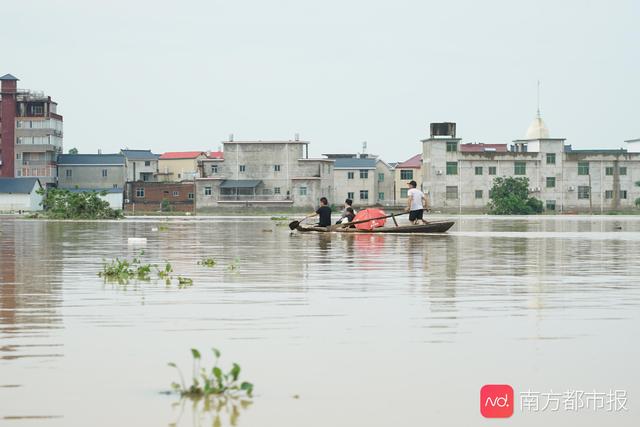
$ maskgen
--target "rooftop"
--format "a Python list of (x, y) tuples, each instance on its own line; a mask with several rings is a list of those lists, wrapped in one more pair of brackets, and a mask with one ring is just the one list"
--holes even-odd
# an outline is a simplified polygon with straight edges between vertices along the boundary
[(221, 151), (213, 151), (205, 153), (209, 159), (223, 159), (224, 157), (223, 152)]
[(232, 140), (230, 141), (223, 141), (224, 144), (309, 144), (309, 141), (295, 140), (237, 140)]
[(7, 81), (18, 81), (19, 79), (14, 76), (10, 74), (6, 74), (1, 77), (0, 76), (0, 81), (6, 80)]
[(57, 161), (59, 165), (124, 165), (125, 161), (125, 157), (121, 154), (60, 154)]
[(376, 158), (336, 158), (334, 169), (376, 169)]
[(194, 159), (202, 155), (206, 157), (206, 153), (202, 151), (187, 151), (185, 152), (167, 152), (160, 155), (159, 159), (162, 160), (187, 159)]
[(151, 150), (139, 150), (123, 149), (119, 152), (127, 158), (133, 160), (157, 160), (160, 156), (151, 152)]
[(394, 167), (399, 168), (420, 168), (422, 165), (422, 154), (419, 154), (415, 155), (409, 159), (403, 162), (400, 162)]
[(41, 186), (38, 178), (0, 178), (0, 193), (9, 194), (11, 193), (16, 194), (29, 194), (33, 189), (35, 184), (38, 183), (38, 186)]

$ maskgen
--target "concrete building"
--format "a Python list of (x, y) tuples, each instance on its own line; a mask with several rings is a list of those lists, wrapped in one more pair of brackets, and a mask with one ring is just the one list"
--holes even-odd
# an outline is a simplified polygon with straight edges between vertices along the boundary
[(134, 182), (127, 182), (126, 187), (125, 210), (129, 213), (135, 214), (135, 212), (159, 212), (163, 211), (163, 202), (165, 205), (164, 211), (195, 212), (195, 186), (193, 181), (171, 182), (147, 182), (139, 180)]
[(391, 166), (374, 155), (364, 154), (323, 154), (328, 158), (335, 161), (334, 170), (334, 180), (336, 199), (340, 204), (347, 198), (352, 199), (356, 208), (377, 205), (394, 205), (393, 174)]
[(40, 190), (42, 186), (38, 178), (10, 178), (0, 177), (0, 212), (31, 211), (39, 211), (43, 209), (41, 204), (42, 200), (42, 195), (38, 194), (38, 190)]
[(157, 176), (157, 181), (170, 182), (174, 182), (186, 180), (193, 180), (200, 176), (199, 163), (208, 157), (206, 152), (202, 151), (190, 151), (186, 152), (166, 152), (159, 156), (159, 164)]
[(515, 140), (508, 150), (506, 144), (481, 145), (477, 144), (460, 144), (461, 139), (456, 137), (454, 123), (431, 123), (431, 137), (423, 141), (423, 189), (428, 192), (433, 208), (445, 211), (484, 211), (489, 201), (489, 192), (496, 176), (528, 177), (531, 195), (541, 200), (547, 211), (572, 212), (601, 212), (633, 208), (635, 198), (640, 197), (640, 189), (635, 184), (640, 178), (640, 144), (635, 144), (635, 140), (628, 141), (628, 149), (577, 150), (565, 144), (565, 138), (552, 138), (542, 118), (538, 115), (529, 128), (524, 139)]
[(201, 160), (200, 165), (204, 178), (196, 179), (196, 202), (198, 210), (207, 209), (249, 207), (282, 208), (312, 208), (317, 206), (320, 197), (324, 196), (333, 201), (333, 160), (308, 158), (308, 142), (296, 140), (292, 141), (237, 141), (231, 140), (223, 142), (224, 159), (211, 156)]
[(151, 182), (156, 180), (159, 166), (159, 155), (152, 153), (151, 150), (136, 150), (124, 149), (119, 152), (125, 157), (126, 181), (138, 181)]
[(109, 201), (112, 208), (117, 209), (123, 209), (123, 195), (126, 175), (125, 166), (125, 156), (121, 154), (60, 154), (58, 158), (58, 187), (60, 188), (78, 191), (105, 191), (109, 194), (104, 198)]
[(397, 204), (402, 206), (406, 206), (408, 197), (407, 195), (409, 187), (408, 188), (408, 183), (413, 180), (420, 186), (423, 182), (422, 175), (422, 154), (418, 154), (405, 161), (398, 163), (395, 168), (395, 196)]
[(43, 93), (27, 90), (17, 90), (17, 83), (18, 79), (10, 74), (0, 77), (1, 88), (0, 97), (0, 176), (7, 177), (38, 177), (43, 184), (54, 184), (56, 175), (56, 157), (62, 152), (63, 142), (63, 117), (57, 113), (57, 103)]

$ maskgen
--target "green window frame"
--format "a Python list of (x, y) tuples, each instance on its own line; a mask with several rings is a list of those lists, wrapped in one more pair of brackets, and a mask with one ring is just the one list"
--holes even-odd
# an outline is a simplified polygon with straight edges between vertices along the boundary
[(457, 175), (458, 173), (458, 162), (446, 162), (446, 175)]
[(475, 190), (475, 199), (482, 199), (483, 197), (483, 190)]
[(554, 153), (546, 153), (546, 164), (556, 164), (556, 154)]
[(368, 170), (359, 170), (359, 173), (360, 179), (368, 179)]
[(555, 188), (556, 184), (556, 178), (554, 177), (546, 177), (546, 187), (549, 188)]
[(401, 180), (412, 180), (413, 178), (413, 170), (409, 170), (401, 169), (400, 172), (400, 176)]
[(447, 141), (446, 144), (446, 152), (457, 152), (458, 150), (458, 142), (456, 141)]
[(489, 175), (496, 175), (497, 173), (497, 167), (495, 166), (490, 166), (488, 172)]
[(526, 162), (521, 161), (518, 161), (514, 162), (514, 175), (526, 175)]
[(476, 166), (475, 169), (475, 175), (483, 175), (483, 167), (481, 166)]
[(614, 167), (610, 166), (606, 167), (605, 168), (605, 175), (608, 176), (612, 176), (614, 172)]
[(588, 186), (578, 186), (578, 199), (582, 200), (586, 199), (590, 199), (590, 187)]
[(622, 175), (627, 175), (627, 167), (620, 167), (619, 170), (619, 175), (624, 176)]
[(578, 162), (578, 175), (589, 175), (589, 162)]
[(354, 172), (352, 171), (348, 172), (347, 173), (347, 179), (354, 179)]
[(378, 173), (378, 182), (384, 182), (385, 175), (383, 174), (385, 173)]
[(459, 199), (458, 198), (458, 186), (446, 186), (446, 199), (451, 200)]
[(408, 198), (408, 188), (401, 188), (400, 193), (400, 197), (403, 198)]
[(384, 192), (379, 192), (378, 195), (378, 200), (382, 200), (380, 201), (384, 200)]
[(545, 209), (548, 210), (555, 211), (556, 209), (556, 201), (554, 200), (546, 200), (545, 205)]

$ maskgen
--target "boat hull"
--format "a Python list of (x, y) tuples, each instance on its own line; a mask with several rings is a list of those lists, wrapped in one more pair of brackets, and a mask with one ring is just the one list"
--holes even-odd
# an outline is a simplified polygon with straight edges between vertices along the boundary
[(383, 227), (370, 230), (366, 230), (354, 228), (339, 228), (331, 229), (330, 227), (308, 226), (299, 225), (297, 228), (298, 231), (303, 232), (348, 233), (367, 233), (414, 234), (424, 234), (443, 233), (449, 230), (456, 222), (451, 221), (434, 221), (427, 224), (409, 225), (403, 225), (395, 227)]

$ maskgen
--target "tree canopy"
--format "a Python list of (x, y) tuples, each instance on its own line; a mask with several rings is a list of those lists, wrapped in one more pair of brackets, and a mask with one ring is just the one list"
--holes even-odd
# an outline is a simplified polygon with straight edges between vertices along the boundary
[(498, 177), (494, 179), (493, 186), (490, 192), (490, 196), (489, 209), (491, 214), (502, 215), (524, 215), (541, 213), (543, 210), (543, 205), (541, 201), (533, 197), (529, 197), (529, 180), (525, 177)]
[(71, 192), (65, 189), (51, 188), (46, 190), (42, 189), (38, 191), (43, 197), (42, 204), (49, 218), (58, 219), (109, 219), (122, 218), (123, 214), (122, 210), (115, 210), (111, 208), (108, 202), (100, 197), (106, 195), (106, 192), (97, 192), (93, 191), (83, 192)]

